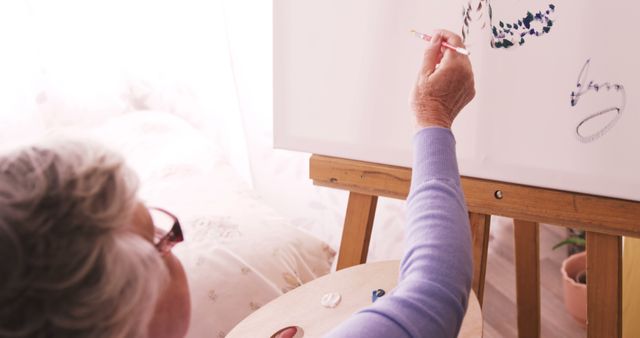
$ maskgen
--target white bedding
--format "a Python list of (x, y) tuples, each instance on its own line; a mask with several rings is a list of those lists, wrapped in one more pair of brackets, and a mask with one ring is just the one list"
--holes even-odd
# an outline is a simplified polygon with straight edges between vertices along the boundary
[(302, 284), (329, 272), (335, 253), (326, 243), (292, 226), (269, 207), (239, 178), (214, 144), (197, 130), (176, 116), (158, 112), (137, 112), (116, 117), (93, 133), (111, 147), (123, 153), (132, 167), (139, 173), (142, 182), (140, 194), (147, 204), (164, 207), (172, 211), (179, 217), (185, 233), (185, 242), (175, 247), (174, 252), (181, 260), (187, 272), (192, 298), (192, 321), (188, 337), (222, 337), (244, 317), (276, 297)]

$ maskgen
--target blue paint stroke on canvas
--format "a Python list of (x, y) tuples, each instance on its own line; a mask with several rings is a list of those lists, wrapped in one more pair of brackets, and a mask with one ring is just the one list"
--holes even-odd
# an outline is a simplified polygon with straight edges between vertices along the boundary
[(470, 25), (472, 21), (481, 20), (485, 18), (481, 28), (486, 29), (489, 25), (491, 32), (491, 39), (490, 44), (492, 48), (502, 48), (506, 49), (511, 47), (524, 45), (530, 37), (539, 37), (544, 35), (550, 33), (555, 24), (552, 16), (556, 9), (555, 4), (549, 4), (546, 9), (533, 13), (529, 11), (522, 18), (509, 22), (500, 21), (495, 26), (493, 23), (493, 9), (489, 0), (479, 0), (477, 6), (472, 5), (472, 0), (468, 2), (462, 13), (463, 20), (462, 35), (464, 41), (470, 35)]
[[(603, 91), (614, 91), (620, 93), (620, 100), (619, 104), (598, 111), (589, 115), (580, 121), (575, 130), (577, 138), (582, 142), (587, 143), (592, 142), (600, 138), (609, 132), (615, 125), (621, 117), (624, 111), (626, 104), (626, 92), (623, 85), (609, 82), (597, 83), (589, 79), (588, 73), (591, 59), (588, 59), (581, 69), (576, 86), (575, 90), (571, 92), (571, 106), (575, 107), (579, 102), (582, 97), (591, 92), (599, 93)], [(614, 114), (610, 121), (593, 132), (587, 135), (583, 130), (585, 126), (590, 122), (596, 123), (601, 121), (601, 119), (593, 120), (600, 117), (609, 114)]]

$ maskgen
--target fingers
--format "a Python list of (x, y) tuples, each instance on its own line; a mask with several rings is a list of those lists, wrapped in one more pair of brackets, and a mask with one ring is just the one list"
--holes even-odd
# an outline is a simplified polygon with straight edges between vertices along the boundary
[[(460, 47), (464, 48), (465, 47), (461, 37), (455, 33), (445, 30), (439, 30), (438, 33), (442, 38), (442, 43), (447, 43), (455, 47)], [(455, 51), (448, 48), (443, 48), (444, 52), (444, 57), (450, 57), (465, 56)]]
[(446, 42), (456, 47), (464, 47), (464, 44), (461, 37), (458, 35), (450, 31), (446, 30), (439, 30), (434, 34), (439, 34), (442, 38), (443, 42)]
[(436, 66), (442, 58), (441, 43), (442, 45), (442, 36), (437, 33), (432, 36), (431, 41), (424, 53), (423, 61), (419, 77), (427, 77), (434, 72)]
[[(460, 47), (464, 48), (465, 47), (461, 37), (455, 33), (445, 30), (439, 30), (437, 31), (442, 38), (442, 43), (446, 42), (451, 45), (455, 47)], [(469, 58), (448, 48), (443, 48), (444, 52), (443, 59), (445, 59), (445, 62), (453, 59), (460, 58)]]

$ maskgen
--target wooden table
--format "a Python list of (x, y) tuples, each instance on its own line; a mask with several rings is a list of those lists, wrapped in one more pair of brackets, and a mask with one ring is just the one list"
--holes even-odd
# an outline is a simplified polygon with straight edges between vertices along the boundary
[[(388, 292), (396, 286), (399, 272), (399, 261), (387, 261), (359, 265), (326, 275), (293, 290), (267, 304), (243, 320), (226, 336), (227, 338), (270, 337), (280, 329), (291, 326), (297, 326), (303, 329), (305, 338), (314, 337), (320, 337), (342, 322), (355, 312), (371, 304), (371, 291), (380, 288)], [(481, 309), (475, 294), (472, 291), (466, 315), (463, 321), (459, 337), (482, 337), (483, 323)], [(324, 294), (333, 292), (342, 295), (342, 299), (337, 307), (331, 309), (321, 306), (320, 300)]]

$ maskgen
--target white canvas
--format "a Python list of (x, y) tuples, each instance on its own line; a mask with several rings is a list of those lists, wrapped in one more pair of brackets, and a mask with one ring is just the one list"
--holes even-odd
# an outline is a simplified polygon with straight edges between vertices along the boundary
[[(274, 4), (274, 122), (276, 147), (373, 162), (405, 166), (411, 166), (412, 117), (408, 105), (409, 92), (416, 78), (425, 44), (408, 32), (412, 29), (427, 32), (442, 26), (459, 34), (464, 30), (476, 78), (477, 96), (454, 124), (461, 174), (468, 176), (640, 201), (640, 156), (635, 154), (640, 145), (640, 121), (637, 99), (639, 80), (636, 18), (640, 6), (630, 1), (618, 0), (595, 2), (561, 0), (551, 1), (342, 0), (276, 0)], [(527, 18), (529, 11), (534, 19), (527, 23), (541, 36), (532, 35), (520, 24), (518, 30), (512, 25)], [(506, 39), (515, 43), (508, 48), (499, 48)], [(519, 33), (526, 32), (524, 44), (520, 45)], [(512, 33), (501, 38), (508, 24)], [(492, 39), (494, 26), (500, 38)], [(465, 28), (463, 16), (469, 14)]]

